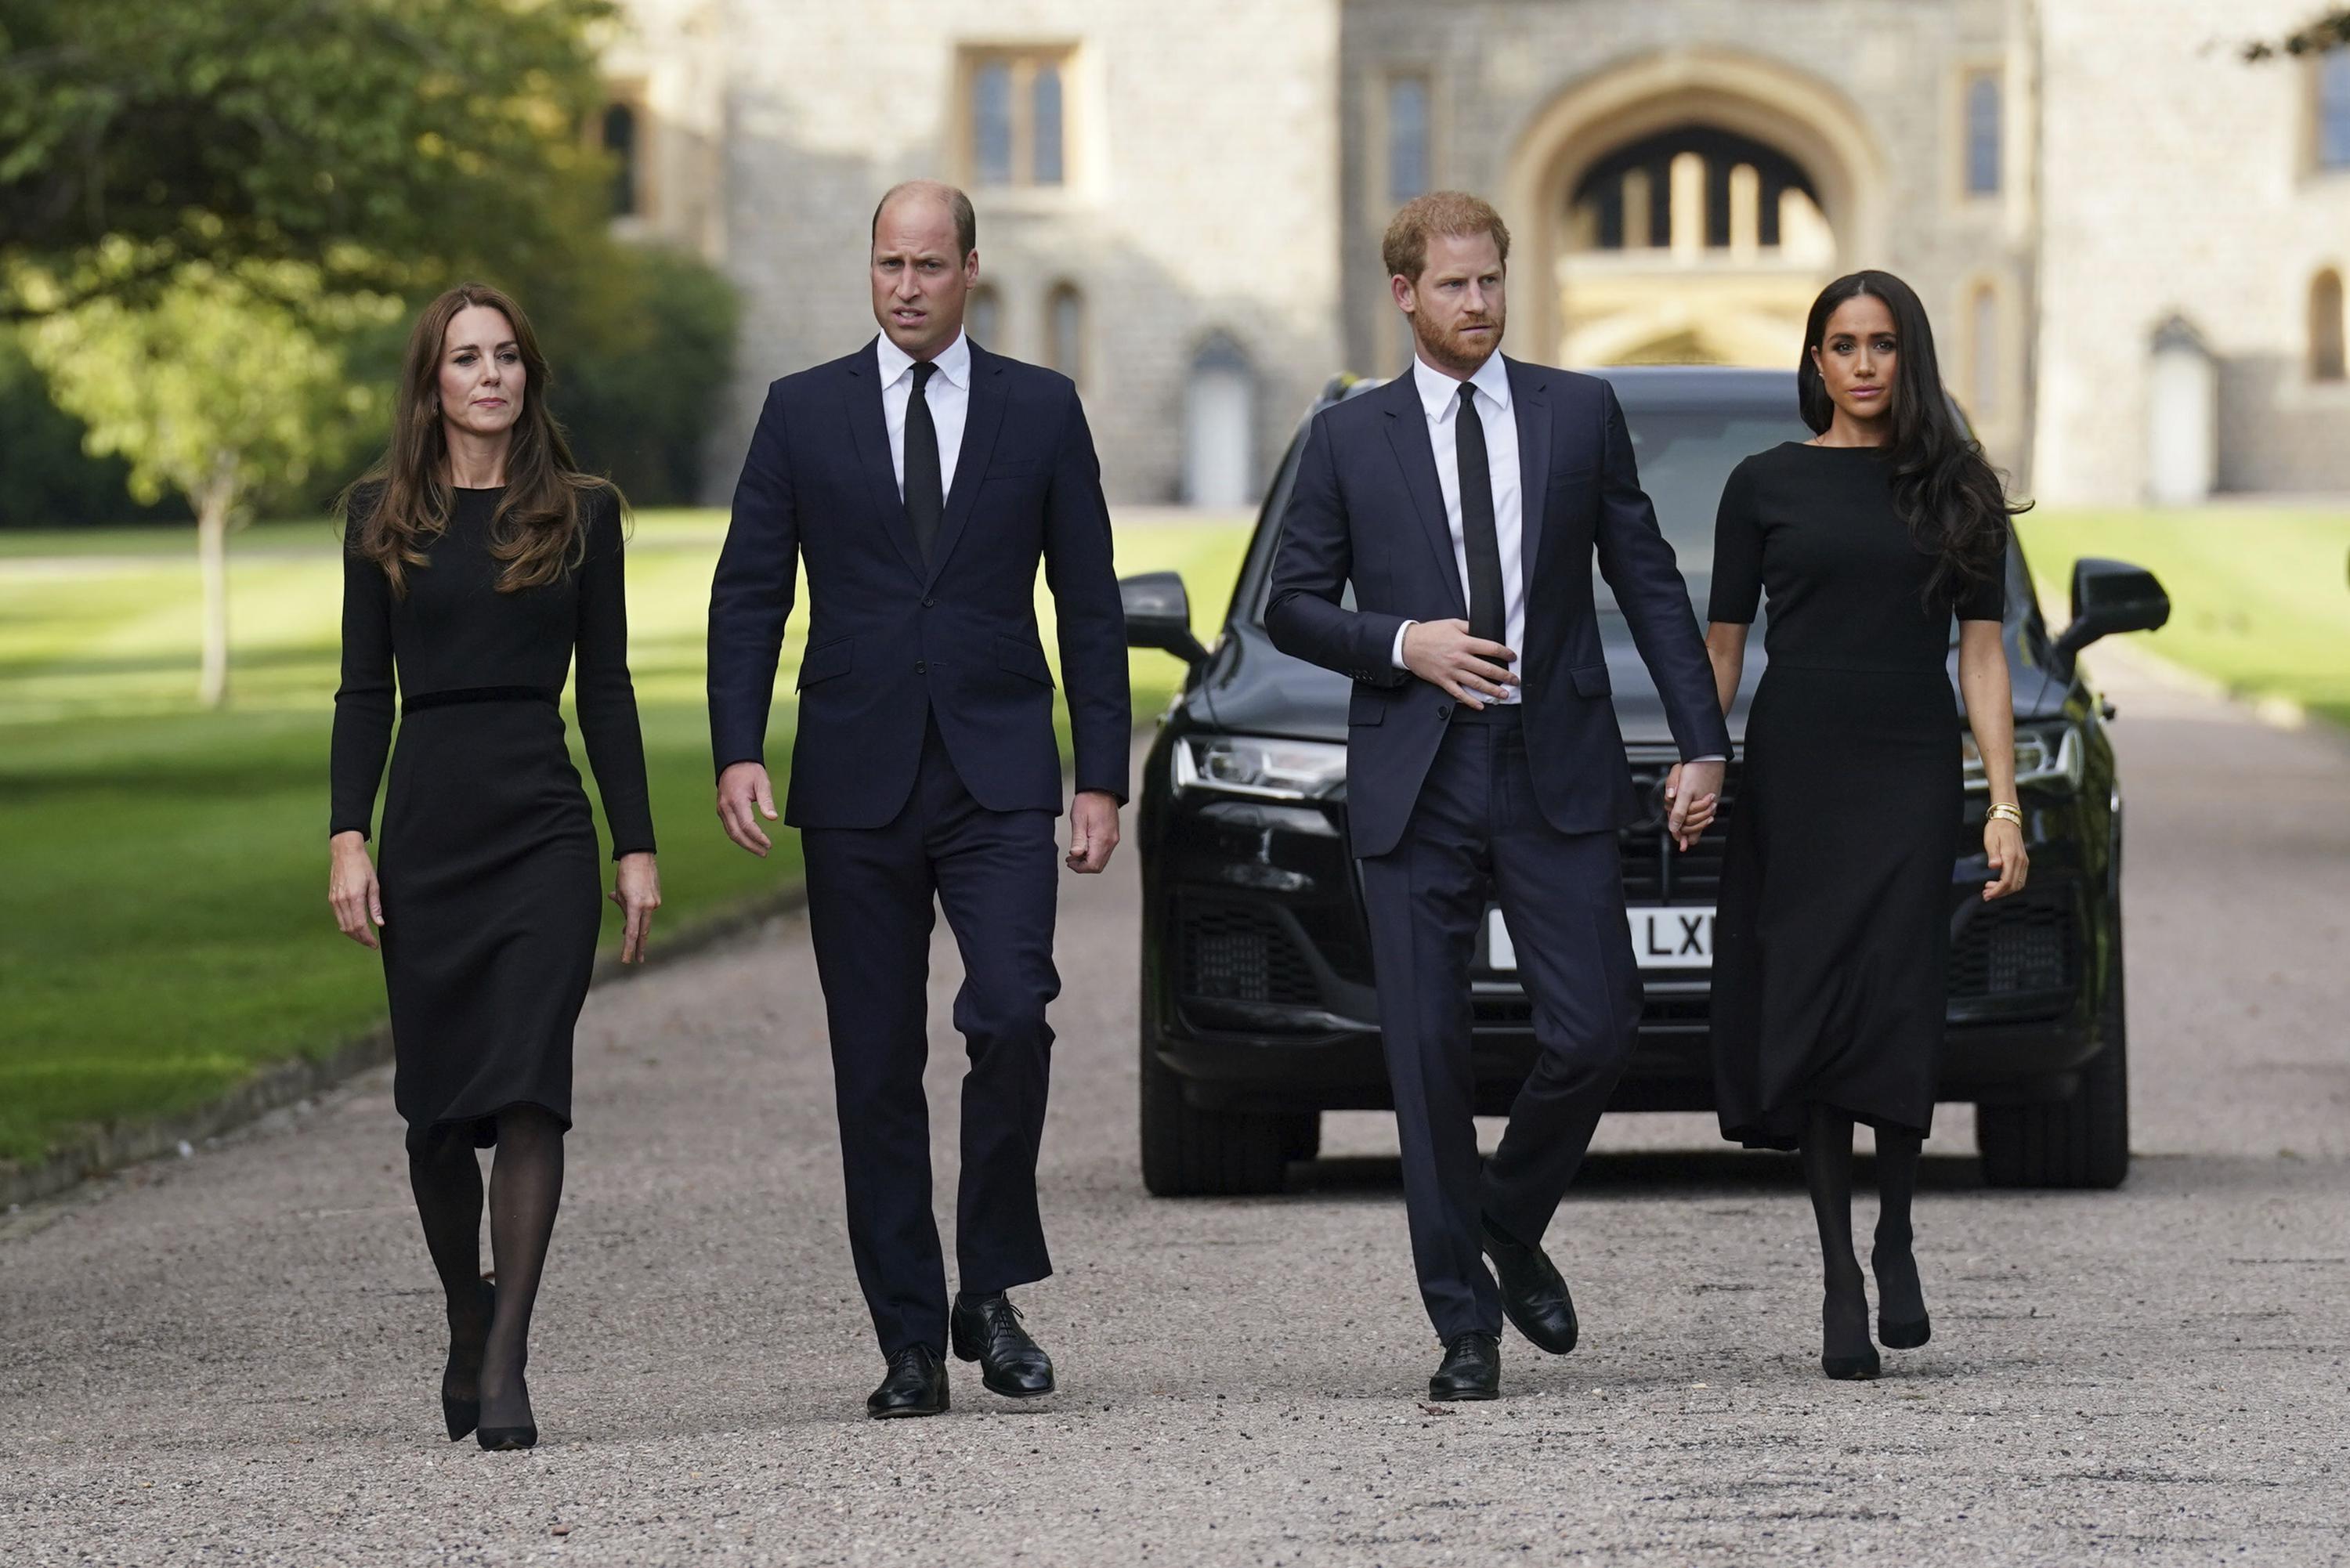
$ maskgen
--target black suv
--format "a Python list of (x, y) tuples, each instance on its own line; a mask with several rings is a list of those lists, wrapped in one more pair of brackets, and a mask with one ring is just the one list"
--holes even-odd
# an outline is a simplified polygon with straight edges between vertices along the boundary
[[(1390, 1108), (1359, 880), (1345, 838), (1347, 679), (1276, 651), (1261, 622), (1271, 564), (1298, 458), (1294, 440), (1262, 509), (1221, 635), (1211, 651), (1196, 642), (1180, 577), (1156, 573), (1124, 580), (1129, 644), (1171, 651), (1191, 666), (1185, 687), (1164, 715), (1145, 772), (1137, 834), (1144, 879), (1140, 977), (1140, 1122), (1145, 1185), (1158, 1195), (1277, 1191), (1289, 1162), (1315, 1156), (1322, 1110)], [(2009, 553), (2005, 642), (2012, 675), (2020, 789), (2033, 874), (2023, 894), (1984, 904), (1983, 779), (1962, 729), (1969, 793), (1952, 832), (1949, 1034), (1940, 1096), (1976, 1104), (1985, 1179), (2000, 1186), (2115, 1187), (2129, 1167), (2121, 913), (2122, 803), (2103, 704), (2074, 670), (2076, 651), (2100, 636), (2162, 625), (2169, 604), (2153, 576), (2118, 562), (2077, 562), (2069, 628), (2054, 639), (2043, 624), (2019, 546)], [(1621, 836), (1626, 889), (1647, 998), (1637, 1045), (1612, 1110), (1711, 1110), (1709, 1033), (1711, 926), (1727, 821), (1736, 812), (1739, 770), (1732, 761), (1721, 818), (1689, 854), (1675, 853), (1662, 827), (1661, 778), (1675, 756), (1656, 692), (1608, 595), (1598, 597), (1617, 713), (1647, 815)], [(1607, 369), (1626, 412), (1644, 482), (1702, 616), (1717, 503), (1725, 476), (1743, 455), (1810, 433), (1798, 421), (1792, 374), (1706, 367)], [(1506, 932), (1494, 917), (1481, 940), (1472, 987), (1480, 1113), (1504, 1112), (1532, 1062), (1531, 1008), (1514, 975)], [(1765, 659), (1761, 636), (1751, 640), (1734, 736)], [(1376, 383), (1339, 377), (1315, 409), (1366, 392)]]

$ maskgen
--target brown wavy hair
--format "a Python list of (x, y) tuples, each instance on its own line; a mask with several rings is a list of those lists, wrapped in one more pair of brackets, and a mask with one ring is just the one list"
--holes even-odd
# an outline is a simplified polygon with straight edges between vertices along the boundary
[(528, 319), (508, 294), (489, 285), (464, 282), (437, 296), (420, 315), (409, 338), (397, 392), (390, 441), (380, 459), (345, 492), (338, 505), (344, 515), (363, 514), (354, 548), (383, 569), (396, 596), (405, 592), (407, 569), (430, 566), (424, 546), (447, 530), (453, 500), (445, 436), (438, 406), (438, 374), (449, 324), (465, 308), (482, 306), (501, 312), (510, 323), (525, 375), (521, 411), (511, 430), (505, 484), (490, 524), (490, 553), (505, 565), (495, 587), (505, 594), (554, 582), (585, 557), (584, 496), (611, 491), (608, 481), (579, 472), (561, 427), (550, 411), (547, 395), (554, 379)]

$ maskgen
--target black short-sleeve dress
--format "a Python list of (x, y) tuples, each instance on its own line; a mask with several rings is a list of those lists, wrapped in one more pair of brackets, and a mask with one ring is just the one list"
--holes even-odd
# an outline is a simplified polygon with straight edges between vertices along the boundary
[[(603, 909), (598, 839), (590, 808), (567, 750), (559, 698), (577, 654), (576, 709), (602, 796), (614, 857), (654, 848), (639, 728), (629, 667), (621, 530), (618, 499), (607, 490), (584, 498), (585, 555), (555, 583), (501, 594), (491, 536), (503, 489), (457, 489), (447, 531), (428, 545), (429, 566), (409, 568), (405, 593), (395, 597), (381, 569), (346, 544), (341, 670), (332, 741), (332, 832), (368, 831), (388, 751), (391, 761), (377, 865), (385, 919), (380, 937), (395, 1049), (395, 1102), (414, 1142), (435, 1127), (461, 1125), (480, 1146), (495, 1142), (495, 1113), (517, 1104), (538, 1105), (570, 1124), (573, 1033), (588, 988)], [(363, 494), (353, 505), (352, 539), (373, 498)], [(397, 748), (391, 744), (396, 672), (400, 715)]]
[(1748, 625), (1767, 592), (1766, 665), (1748, 718), (1741, 790), (1731, 815), (1717, 915), (1711, 1012), (1718, 1108), (1723, 1137), (1751, 1147), (1796, 1147), (1809, 1104), (1827, 1104), (1875, 1127), (1929, 1132), (1944, 1029), (1954, 842), (1962, 802), (1960, 721), (1947, 670), (1951, 618), (1999, 620), (2004, 594), (1998, 576), (1965, 590), (1960, 603), (1926, 600), (1934, 561), (1916, 548), (1894, 504), (1887, 465), (1878, 450), (1788, 443), (1746, 459), (1727, 481), (1718, 519), (1710, 620)]

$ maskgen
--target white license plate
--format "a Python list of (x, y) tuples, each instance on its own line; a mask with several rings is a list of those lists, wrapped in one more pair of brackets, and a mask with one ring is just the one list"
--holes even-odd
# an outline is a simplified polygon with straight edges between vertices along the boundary
[[(1711, 964), (1715, 909), (1710, 907), (1638, 908), (1629, 910), (1630, 930), (1637, 963), (1643, 969), (1706, 969)], [(1515, 971), (1517, 963), (1514, 947), (1500, 909), (1489, 910), (1487, 929), (1488, 968), (1497, 971)]]

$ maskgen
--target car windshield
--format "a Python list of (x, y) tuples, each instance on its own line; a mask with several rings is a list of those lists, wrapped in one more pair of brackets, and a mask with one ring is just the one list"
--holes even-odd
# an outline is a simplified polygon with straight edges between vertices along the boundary
[[(1721, 493), (1730, 472), (1742, 458), (1786, 441), (1806, 439), (1809, 433), (1792, 409), (1752, 402), (1704, 405), (1679, 402), (1652, 406), (1628, 389), (1621, 395), (1643, 487), (1655, 504), (1660, 529), (1673, 549), (1699, 613), (1702, 615), (1709, 594), (1714, 526)], [(1262, 624), (1274, 527), (1261, 525), (1244, 586), (1251, 619)], [(1266, 513), (1267, 524), (1285, 506), (1295, 455), (1279, 478)], [(1600, 596), (1601, 614), (1617, 614), (1612, 597)], [(1351, 585), (1342, 602), (1353, 607)]]

